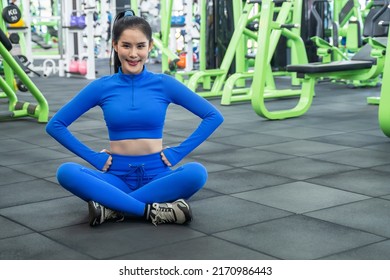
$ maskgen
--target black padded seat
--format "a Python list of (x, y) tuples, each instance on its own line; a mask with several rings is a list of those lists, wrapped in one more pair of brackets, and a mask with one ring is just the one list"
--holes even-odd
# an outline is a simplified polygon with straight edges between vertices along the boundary
[[(317, 62), (306, 64), (288, 65), (285, 69), (289, 72), (295, 72), (299, 74), (311, 74), (344, 71), (364, 69), (368, 69), (375, 65), (376, 65), (376, 58), (370, 56), (372, 48), (370, 44), (366, 43), (349, 61), (336, 61), (327, 63)], [(386, 47), (388, 39), (387, 37), (388, 31), (388, 26), (382, 26), (378, 25), (378, 21), (390, 21), (390, 10), (384, 1), (374, 1), (373, 4), (374, 8), (372, 8), (367, 16), (364, 27), (363, 36), (372, 38), (380, 45)], [(344, 17), (348, 15), (349, 11), (353, 8), (353, 1), (348, 1), (340, 14), (340, 20)]]
[(286, 69), (289, 72), (295, 72), (304, 74), (308, 73), (309, 74), (321, 73), (341, 71), (356, 70), (363, 69), (367, 69), (372, 67), (373, 63), (372, 61), (368, 61), (362, 60), (363, 61), (355, 60), (349, 61), (338, 61), (327, 63), (316, 62), (307, 64), (297, 65), (288, 65)]
[[(288, 65), (285, 69), (289, 72), (295, 72), (303, 74), (309, 73), (307, 74), (323, 73), (341, 71), (365, 69), (371, 68), (372, 66), (376, 64), (376, 59), (370, 56), (372, 48), (370, 44), (366, 44), (352, 57), (350, 61), (335, 61), (327, 63), (315, 62), (307, 64), (295, 65)], [(388, 45), (387, 44), (387, 38), (374, 38), (384, 46)]]

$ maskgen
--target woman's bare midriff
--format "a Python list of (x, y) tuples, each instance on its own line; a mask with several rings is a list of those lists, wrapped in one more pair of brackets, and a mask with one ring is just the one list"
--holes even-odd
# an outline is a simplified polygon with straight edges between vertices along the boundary
[(124, 140), (110, 141), (110, 149), (111, 153), (115, 154), (128, 155), (145, 155), (149, 154), (158, 153), (162, 151), (162, 139), (127, 139), (129, 140)]

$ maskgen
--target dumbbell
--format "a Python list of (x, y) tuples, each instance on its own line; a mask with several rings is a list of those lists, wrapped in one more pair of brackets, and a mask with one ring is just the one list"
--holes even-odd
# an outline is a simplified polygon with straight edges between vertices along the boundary
[(70, 73), (77, 73), (79, 70), (79, 61), (77, 56), (74, 56), (70, 62), (69, 65), (69, 69), (68, 69)]
[(84, 56), (80, 62), (79, 60), (78, 67), (78, 72), (82, 75), (86, 75), (87, 73), (87, 58), (85, 57)]

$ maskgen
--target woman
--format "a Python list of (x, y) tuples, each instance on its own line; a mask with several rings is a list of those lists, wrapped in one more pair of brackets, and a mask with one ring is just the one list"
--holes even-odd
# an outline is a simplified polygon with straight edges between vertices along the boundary
[[(92, 82), (55, 114), (46, 127), (47, 132), (65, 147), (88, 162), (98, 170), (92, 169), (76, 163), (66, 163), (60, 166), (57, 172), (57, 180), (63, 187), (88, 203), (90, 226), (96, 226), (109, 219), (122, 220), (126, 215), (142, 217), (156, 225), (162, 223), (172, 223), (183, 224), (192, 221), (191, 209), (186, 200), (203, 187), (207, 178), (207, 170), (200, 163), (188, 163), (174, 169), (170, 169), (208, 138), (223, 121), (223, 117), (217, 109), (207, 101), (170, 76), (149, 72), (144, 65), (153, 46), (151, 26), (142, 18), (138, 17), (130, 10), (118, 14), (114, 22), (112, 34), (112, 42), (114, 53), (114, 74), (102, 77)], [(110, 140), (110, 149), (97, 152), (89, 148), (72, 135), (67, 127), (83, 114), (97, 105), (102, 108)], [(163, 148), (162, 132), (167, 108), (170, 103), (178, 104), (202, 119), (196, 130), (178, 146)]]

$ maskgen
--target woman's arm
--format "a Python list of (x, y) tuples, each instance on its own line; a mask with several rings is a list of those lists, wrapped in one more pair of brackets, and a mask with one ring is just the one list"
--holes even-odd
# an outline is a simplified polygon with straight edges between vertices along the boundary
[(171, 164), (172, 166), (176, 164), (202, 143), (220, 126), (224, 119), (218, 109), (205, 99), (192, 91), (183, 84), (173, 78), (168, 76), (164, 76), (164, 87), (170, 97), (172, 102), (185, 108), (202, 119), (199, 125), (189, 137), (178, 146), (166, 148), (163, 152), (166, 158)]
[(72, 152), (85, 160), (98, 169), (102, 170), (109, 157), (108, 153), (94, 151), (80, 141), (69, 131), (68, 126), (72, 124), (73, 122), (90, 109), (99, 104), (101, 88), (97, 84), (96, 80), (86, 87), (77, 95), (60, 109), (50, 120), (46, 127), (46, 131), (50, 135), (66, 148)]

